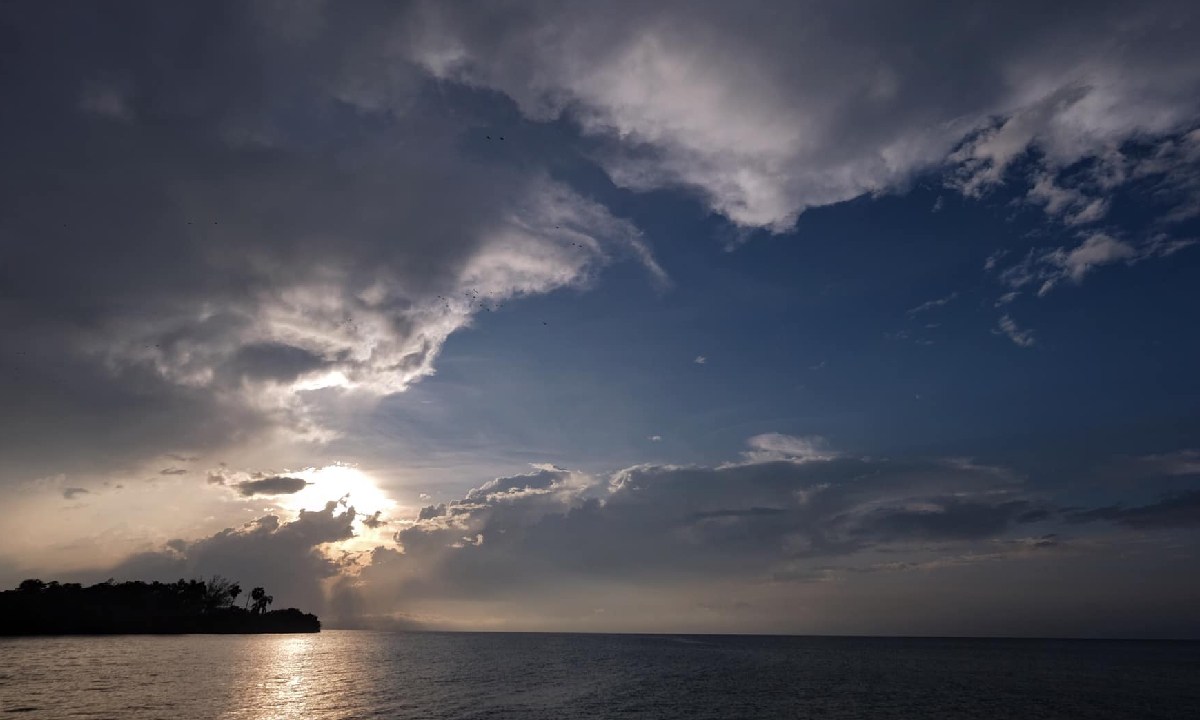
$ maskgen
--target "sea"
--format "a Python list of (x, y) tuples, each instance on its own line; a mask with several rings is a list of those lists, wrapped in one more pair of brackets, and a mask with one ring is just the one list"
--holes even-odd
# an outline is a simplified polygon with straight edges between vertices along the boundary
[(848, 638), (745, 636), (536, 634), (325, 631), (321, 634), (0, 638), (0, 714), (5, 717), (147, 719), (237, 718), (246, 719), (421, 718), (540, 719), (603, 718), (708, 719), (786, 718), (859, 719), (973, 718), (1200, 719), (1200, 642), (1063, 640)]

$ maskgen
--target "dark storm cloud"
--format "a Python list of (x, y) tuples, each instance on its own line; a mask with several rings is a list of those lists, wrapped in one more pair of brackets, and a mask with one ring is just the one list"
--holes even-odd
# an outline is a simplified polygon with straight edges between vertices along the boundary
[(337, 502), (329, 502), (321, 511), (302, 511), (296, 520), (287, 523), (270, 514), (240, 528), (231, 528), (193, 542), (173, 542), (168, 551), (142, 553), (105, 572), (118, 579), (172, 580), (181, 577), (204, 577), (220, 573), (247, 586), (262, 586), (275, 596), (278, 608), (294, 605), (319, 613), (325, 602), (320, 582), (339, 573), (339, 566), (319, 550), (322, 545), (353, 537), (354, 508), (340, 508)]
[(308, 484), (304, 479), (282, 476), (275, 476), (262, 479), (245, 481), (236, 485), (238, 492), (243, 496), (293, 494), (302, 491)]
[(101, 469), (165, 450), (211, 450), (283, 427), (302, 436), (321, 435), (302, 398), (279, 387), (329, 371), (373, 393), (394, 392), (430, 372), (443, 340), (479, 310), (465, 301), (443, 301), (468, 290), (492, 297), (537, 293), (579, 281), (616, 253), (652, 262), (635, 229), (545, 176), (535, 165), (507, 166), (469, 150), (463, 141), (484, 118), (448, 108), (444, 93), (423, 70), (391, 51), (386, 19), (406, 12), (402, 4), (332, 9), (318, 3), (285, 8), (267, 3), (124, 3), (117, 7), (77, 5), (69, 10), (25, 1), (0, 7), (8, 71), (0, 79), (6, 110), (0, 118), (0, 152), (5, 159), (0, 196), (0, 287), (0, 325), (15, 349), (0, 356), (0, 393), (5, 399), (0, 446), (9, 475)]
[(1068, 519), (1075, 522), (1107, 521), (1138, 529), (1175, 528), (1200, 527), (1200, 490), (1193, 490), (1170, 495), (1157, 502), (1140, 506), (1128, 507), (1117, 505), (1070, 513)]

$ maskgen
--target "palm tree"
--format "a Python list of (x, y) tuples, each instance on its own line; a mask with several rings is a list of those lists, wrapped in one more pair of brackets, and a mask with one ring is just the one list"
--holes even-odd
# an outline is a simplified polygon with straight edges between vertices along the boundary
[(266, 594), (263, 588), (257, 587), (251, 591), (250, 597), (253, 601), (250, 611), (255, 614), (260, 614), (265, 612), (267, 606), (273, 602), (273, 596)]

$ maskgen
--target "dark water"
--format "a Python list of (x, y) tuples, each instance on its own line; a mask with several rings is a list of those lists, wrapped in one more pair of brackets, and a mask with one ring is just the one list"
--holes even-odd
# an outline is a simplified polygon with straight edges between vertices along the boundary
[(316, 635), (0, 639), (0, 713), (14, 717), (89, 718), (582, 718), (1200, 718), (1200, 643), (741, 637), (374, 633), (329, 631)]

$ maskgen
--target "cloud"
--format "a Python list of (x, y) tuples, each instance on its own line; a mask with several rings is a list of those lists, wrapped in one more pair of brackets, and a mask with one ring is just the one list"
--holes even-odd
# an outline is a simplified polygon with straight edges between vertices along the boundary
[(88, 494), (91, 492), (85, 488), (75, 487), (67, 487), (62, 492), (62, 496), (66, 499), (71, 500), (82, 494)]
[(829, 449), (829, 444), (825, 438), (818, 436), (797, 437), (776, 433), (768, 433), (750, 437), (747, 442), (751, 449), (743, 454), (748, 462), (766, 462), (784, 460), (799, 462), (813, 460), (826, 460), (836, 457), (838, 454)]
[(127, 122), (133, 120), (133, 113), (126, 90), (111, 84), (93, 83), (86, 88), (82, 94), (79, 105), (83, 111), (111, 120), (123, 121)]
[[(961, 191), (975, 195), (1000, 182), (1019, 157), (1037, 154), (1030, 198), (1075, 223), (1101, 216), (1095, 194), (1136, 179), (1181, 207), (1194, 202), (1200, 62), (1194, 62), (1195, 17), (1168, 3), (1064, 5), (1034, 13), (1012, 5), (895, 8), (886, 3), (857, 10), (789, 4), (656, 3), (615, 13), (580, 2), (549, 2), (515, 12), (509, 5), (383, 4), (334, 22), (319, 8), (294, 16), (269, 4), (214, 10), (153, 4), (136, 7), (126, 23), (31, 6), (4, 8), (17, 50), (4, 86), (11, 108), (0, 127), (0, 152), (23, 181), (0, 202), (0, 231), (14, 251), (0, 278), (7, 290), (4, 329), (9, 336), (31, 338), (27, 354), (3, 357), (0, 387), (12, 409), (0, 430), (6, 477), (97, 469), (95, 458), (123, 467), (167, 447), (202, 455), (236, 445), (336, 439), (348, 414), (433, 374), (445, 340), (497, 304), (591, 282), (605, 265), (625, 258), (641, 264), (657, 285), (670, 283), (637, 228), (546, 170), (542, 149), (523, 148), (520, 163), (474, 142), (497, 115), (449, 98), (465, 86), (499, 91), (535, 123), (563, 118), (584, 135), (583, 148), (619, 184), (635, 189), (683, 187), (742, 229), (788, 230), (804, 209), (907, 187), (922, 172), (949, 170)], [(1035, 260), (1036, 276), (1080, 276), (1067, 251)], [(1141, 156), (1121, 150), (1131, 137), (1144, 146)], [(1168, 254), (1168, 239), (1143, 252)], [(930, 28), (956, 27), (952, 40)]]
[[(136, 555), (102, 576), (164, 578), (218, 573), (268, 588), (281, 602), (327, 612), (331, 626), (503, 627), (542, 619), (536, 627), (568, 626), (594, 607), (622, 608), (618, 623), (656, 622), (655, 607), (683, 608), (697, 601), (730, 608), (749, 599), (766, 607), (790, 607), (828, 594), (846, 599), (910, 586), (874, 585), (863, 578), (922, 572), (921, 586), (942, 588), (946, 595), (926, 596), (922, 608), (933, 614), (967, 596), (950, 579), (958, 569), (989, 563), (989, 577), (1009, 577), (1014, 563), (1041, 562), (1039, 574), (1064, 569), (1061, 560), (1103, 540), (1073, 540), (1046, 526), (1066, 519), (1075, 524), (1104, 521), (1141, 529), (1191, 527), (1198, 522), (1196, 492), (1181, 493), (1149, 506), (1062, 510), (1030, 490), (1013, 471), (954, 458), (900, 460), (849, 456), (831, 451), (817, 439), (770, 433), (751, 438), (743, 461), (715, 466), (639, 465), (601, 476), (540, 464), (523, 473), (493, 478), (451, 501), (422, 508), (416, 517), (392, 520), (394, 543), (363, 550), (353, 522), (376, 531), (384, 522), (379, 512), (364, 518), (334, 500), (289, 522), (270, 515), (195, 541), (174, 540), (161, 551)], [(839, 612), (827, 607), (822, 618), (840, 619)], [(787, 627), (787, 613), (770, 617)]]
[(1036, 174), (1034, 183), (1026, 195), (1031, 201), (1042, 205), (1047, 213), (1051, 215), (1062, 216), (1066, 224), (1075, 225), (1091, 223), (1102, 219), (1108, 210), (1108, 201), (1103, 198), (1092, 198), (1077, 188), (1065, 188), (1057, 185), (1053, 175), (1046, 172)]
[(661, 442), (663, 438), (659, 435), (652, 435), (648, 437), (648, 439), (653, 442)]
[(924, 312), (942, 307), (956, 299), (958, 295), (958, 292), (953, 292), (946, 296), (925, 302), (908, 310), (905, 314), (912, 316)]
[(712, 468), (647, 465), (628, 468), (603, 479), (547, 466), (529, 474), (498, 478), (465, 494), (462, 500), (423, 509), (416, 521), (396, 533), (400, 554), (382, 553), (362, 571), (363, 587), (386, 588), (393, 604), (425, 598), (486, 598), (586, 582), (635, 583), (640, 584), (710, 582), (773, 582), (800, 565), (822, 558), (852, 555), (885, 547), (974, 541), (999, 536), (1020, 525), (1040, 519), (1038, 503), (1022, 495), (1017, 479), (1003, 470), (956, 461), (903, 462), (839, 457), (828, 451), (815, 452), (816, 440), (769, 434), (750, 439), (751, 451), (744, 462)]
[(353, 508), (340, 508), (335, 500), (316, 511), (302, 511), (290, 522), (273, 515), (263, 516), (238, 528), (229, 528), (195, 541), (172, 541), (166, 550), (138, 554), (104, 572), (117, 579), (170, 580), (182, 577), (204, 577), (219, 573), (247, 586), (263, 586), (276, 597), (276, 607), (297, 606), (312, 612), (321, 612), (325, 605), (321, 581), (339, 575), (340, 565), (325, 552), (326, 545), (354, 537), (353, 522), (357, 515)]
[[(0, 231), (12, 252), (0, 275), (6, 290), (5, 333), (25, 339), (26, 352), (1, 358), (0, 388), (10, 410), (0, 422), (0, 451), (7, 477), (60, 472), (126, 468), (169, 447), (195, 456), (235, 446), (335, 439), (346, 415), (431, 375), (444, 341), (496, 304), (567, 287), (585, 288), (603, 267), (620, 259), (640, 263), (657, 286), (670, 282), (636, 227), (553, 177), (538, 163), (504, 163), (469, 148), (479, 117), (447, 107), (437, 81), (384, 46), (389, 42), (369, 26), (312, 24), (303, 32), (267, 6), (239, 7), (215, 20), (211, 9), (152, 5), (131, 9), (130, 22), (107, 22), (86, 11), (61, 16), (36, 7), (4, 8), (17, 52), (3, 86), (13, 111), (0, 123), (0, 150), (23, 187), (0, 200)], [(55, 43), (73, 48), (67, 55), (50, 50)]]
[(1036, 283), (1038, 297), (1043, 297), (1064, 280), (1079, 286), (1088, 274), (1101, 267), (1118, 263), (1133, 265), (1148, 259), (1166, 257), (1196, 243), (1189, 239), (1171, 239), (1161, 234), (1139, 244), (1127, 242), (1104, 232), (1086, 234), (1080, 244), (1072, 248), (1032, 249), (1021, 261), (998, 272), (997, 276), (1001, 282), (1016, 290)]
[(994, 304), (994, 307), (1001, 307), (1014, 301), (1021, 293), (1018, 291), (1010, 291), (998, 297)]
[(303, 479), (283, 476), (275, 476), (262, 479), (241, 482), (236, 485), (238, 492), (243, 496), (292, 494), (302, 491), (309, 483)]
[(1200, 127), (1178, 138), (1171, 138), (1160, 143), (1150, 155), (1137, 158), (1129, 170), (1130, 177), (1152, 182), (1154, 195), (1165, 199), (1174, 206), (1163, 219), (1167, 222), (1180, 222), (1200, 215)]
[(481, 501), (494, 502), (501, 498), (508, 499), (518, 495), (529, 494), (542, 494), (562, 486), (573, 475), (567, 470), (551, 465), (536, 465), (533, 472), (514, 476), (497, 478), (467, 492), (464, 499), (468, 501)]
[(707, 363), (707, 356), (699, 355), (695, 357), (693, 363), (702, 365)]
[[(1195, 14), (1172, 2), (1061, 4), (1036, 11), (1021, 4), (895, 7), (881, 2), (847, 8), (783, 3), (738, 4), (666, 2), (612, 13), (585, 3), (561, 1), (518, 13), (503, 4), (470, 7), (426, 5), (404, 20), (411, 37), (410, 55), (437, 76), (506, 92), (532, 120), (568, 117), (600, 144), (596, 154), (616, 183), (634, 189), (686, 187), (738, 226), (784, 232), (806, 208), (904, 188), (919, 172), (951, 167), (958, 190), (974, 197), (1001, 183), (1017, 160), (1035, 151), (1043, 173), (1054, 175), (1077, 163), (1118, 153), (1125, 140), (1168, 139), (1192, 129), (1200, 95), (1200, 58), (1190, 38), (1197, 31)], [(1063, 201), (1058, 206), (1077, 222), (1099, 218), (1103, 206)], [(937, 28), (954, 27), (953, 40)]]
[(170, 467), (159, 470), (159, 475), (178, 475), (187, 474), (189, 470), (181, 468)]
[(1134, 462), (1144, 471), (1148, 471), (1169, 476), (1177, 476), (1200, 475), (1200, 449), (1182, 449), (1173, 452), (1153, 454), (1134, 458)]
[(1031, 347), (1036, 343), (1032, 330), (1020, 328), (1015, 321), (1010, 316), (1006, 314), (999, 319), (997, 328), (993, 330), (993, 334), (1001, 334), (1007, 337), (1015, 344), (1021, 347)]
[(1157, 502), (1143, 506), (1127, 507), (1116, 505), (1076, 512), (1068, 515), (1068, 519), (1077, 522), (1108, 521), (1141, 530), (1165, 528), (1183, 528), (1200, 527), (1200, 491), (1194, 490), (1169, 495)]

